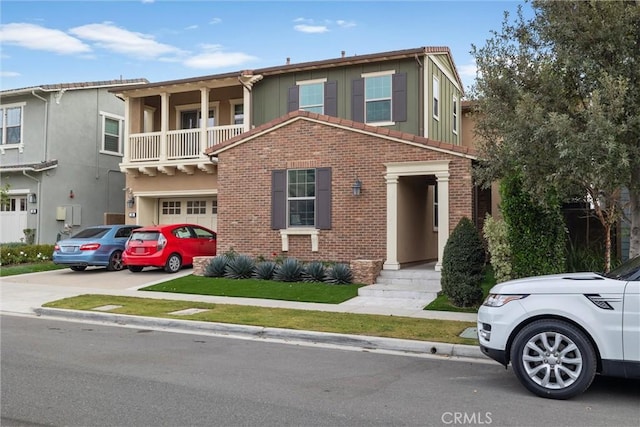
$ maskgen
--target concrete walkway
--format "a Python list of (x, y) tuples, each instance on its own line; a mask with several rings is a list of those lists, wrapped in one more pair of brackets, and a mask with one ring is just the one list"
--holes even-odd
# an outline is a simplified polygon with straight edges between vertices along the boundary
[(369, 298), (357, 297), (341, 304), (323, 304), (246, 298), (224, 297), (158, 292), (138, 291), (141, 288), (191, 274), (190, 268), (171, 275), (160, 270), (146, 269), (140, 273), (132, 273), (128, 271), (110, 272), (97, 268), (75, 273), (68, 269), (4, 277), (0, 278), (0, 312), (5, 314), (32, 315), (111, 323), (125, 326), (155, 328), (196, 333), (206, 333), (286, 341), (301, 344), (320, 343), (372, 350), (394, 351), (446, 356), (484, 358), (478, 347), (452, 344), (345, 335), (215, 323), (146, 318), (138, 316), (126, 316), (102, 312), (87, 312), (42, 308), (43, 303), (85, 294), (99, 294), (242, 305), (349, 313), (386, 315), (391, 316), (476, 322), (476, 313), (438, 312), (391, 304), (382, 307), (378, 301), (372, 304)]

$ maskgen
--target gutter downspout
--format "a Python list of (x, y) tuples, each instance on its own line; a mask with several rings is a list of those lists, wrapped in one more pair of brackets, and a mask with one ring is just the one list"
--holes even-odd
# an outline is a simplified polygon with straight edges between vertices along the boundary
[(24, 176), (29, 178), (37, 182), (37, 200), (36, 207), (38, 211), (37, 215), (36, 238), (35, 244), (40, 244), (41, 227), (42, 217), (40, 210), (41, 200), (40, 193), (41, 195), (41, 181), (38, 179), (28, 174), (23, 170), (22, 172)]
[[(34, 89), (33, 91), (32, 89), (31, 94), (45, 103), (44, 127), (43, 132), (44, 130), (44, 153), (43, 160), (46, 161), (48, 157), (48, 100), (36, 94)], [(39, 198), (39, 193), (38, 196)]]

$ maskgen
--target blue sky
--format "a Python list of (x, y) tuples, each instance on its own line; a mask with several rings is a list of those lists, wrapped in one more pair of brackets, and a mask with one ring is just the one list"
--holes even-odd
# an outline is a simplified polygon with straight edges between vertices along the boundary
[(172, 1), (166, 0), (58, 1), (2, 0), (0, 7), (0, 89), (5, 90), (46, 84), (140, 78), (154, 82), (282, 65), (289, 57), (293, 63), (339, 58), (342, 50), (348, 56), (428, 46), (449, 46), (466, 88), (474, 81), (475, 67), (470, 52), (472, 43), (481, 47), (490, 36), (490, 30), (500, 30), (504, 11), (514, 14), (520, 4), (530, 13), (530, 5), (524, 1), (448, 0), (379, 1), (363, 0), (320, 1), (310, 0), (284, 1), (200, 0)]

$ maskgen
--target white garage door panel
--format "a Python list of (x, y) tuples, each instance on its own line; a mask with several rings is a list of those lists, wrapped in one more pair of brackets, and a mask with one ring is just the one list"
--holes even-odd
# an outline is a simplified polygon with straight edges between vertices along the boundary
[(180, 223), (191, 223), (198, 224), (211, 229), (217, 232), (217, 207), (216, 198), (210, 197), (199, 197), (195, 198), (181, 198), (159, 199), (159, 219), (161, 224)]
[(1, 231), (0, 239), (0, 243), (4, 243), (19, 242), (25, 238), (23, 230), (27, 228), (27, 212), (19, 212), (0, 212), (0, 220), (1, 224), (0, 233)]

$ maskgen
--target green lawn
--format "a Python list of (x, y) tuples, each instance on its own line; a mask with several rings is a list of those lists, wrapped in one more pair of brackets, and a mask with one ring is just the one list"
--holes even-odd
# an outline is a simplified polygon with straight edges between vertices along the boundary
[(43, 262), (39, 263), (15, 264), (7, 266), (0, 266), (0, 277), (22, 274), (37, 272), (54, 270), (66, 268), (65, 266), (57, 265), (52, 262)]
[(358, 288), (364, 285), (351, 284), (347, 285), (336, 285), (321, 283), (291, 282), (282, 282), (251, 279), (236, 279), (216, 278), (190, 275), (140, 289), (146, 291), (150, 291), (219, 296), (255, 298), (317, 303), (338, 304), (357, 296)]
[[(477, 313), (479, 306), (463, 308), (453, 305), (444, 294), (440, 293), (437, 298), (424, 308), (424, 310), (441, 311), (463, 312), (468, 313)], [(483, 300), (488, 295), (489, 291), (496, 283), (492, 269), (488, 267), (483, 281), (481, 285), (483, 292)]]

